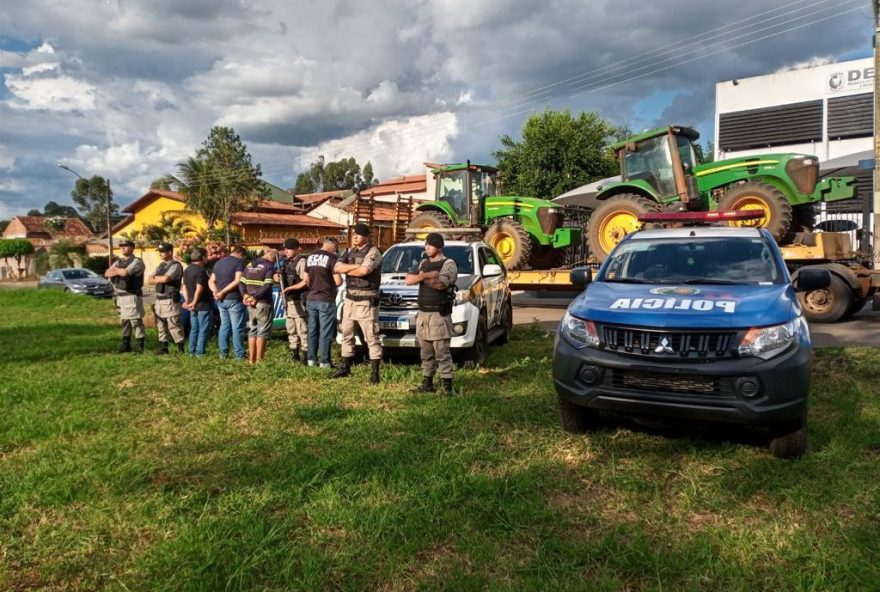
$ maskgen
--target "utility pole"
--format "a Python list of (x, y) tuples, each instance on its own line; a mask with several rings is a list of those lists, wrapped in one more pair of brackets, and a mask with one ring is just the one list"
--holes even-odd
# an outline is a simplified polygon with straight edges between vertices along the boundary
[[(112, 229), (112, 217), (111, 212), (112, 196), (112, 192), (109, 179), (107, 181), (107, 198), (106, 202), (107, 218), (108, 254), (108, 266), (113, 266), (113, 252)], [(87, 180), (69, 167), (62, 164), (58, 164), (59, 167), (73, 174), (80, 179)]]
[(880, 0), (873, 0), (874, 17), (873, 52), (874, 61), (873, 92), (873, 137), (874, 157), (873, 180), (873, 233), (870, 243), (873, 248), (873, 255), (874, 269), (880, 269), (880, 245), (878, 241), (880, 237), (880, 168), (878, 164), (880, 160), (880, 48), (877, 47), (880, 40)]

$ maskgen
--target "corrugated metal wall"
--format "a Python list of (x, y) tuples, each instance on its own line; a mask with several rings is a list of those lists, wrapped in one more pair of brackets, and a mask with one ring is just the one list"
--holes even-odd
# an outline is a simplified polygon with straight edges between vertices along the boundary
[(823, 105), (821, 99), (805, 102), (773, 107), (720, 114), (718, 146), (724, 151), (749, 149), (789, 144), (804, 143), (822, 140), (823, 124)]

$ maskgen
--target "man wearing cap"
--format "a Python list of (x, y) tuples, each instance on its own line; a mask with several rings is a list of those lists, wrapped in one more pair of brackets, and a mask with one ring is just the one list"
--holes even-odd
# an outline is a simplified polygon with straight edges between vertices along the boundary
[(141, 259), (133, 255), (134, 243), (127, 239), (118, 243), (121, 255), (105, 273), (105, 277), (110, 280), (114, 287), (114, 298), (122, 328), (122, 342), (118, 350), (119, 354), (132, 351), (131, 340), (132, 332), (136, 339), (135, 353), (142, 353), (144, 349), (144, 329), (143, 320), (144, 312), (142, 294), (145, 267)]
[(169, 338), (173, 340), (179, 354), (184, 352), (184, 335), (180, 323), (181, 306), (179, 300), (183, 270), (183, 266), (173, 258), (173, 246), (169, 243), (161, 243), (157, 248), (161, 258), (161, 262), (149, 279), (149, 283), (155, 286), (156, 300), (153, 307), (158, 335), (159, 343), (156, 355), (168, 354)]
[(341, 330), (342, 336), (341, 351), (342, 359), (340, 365), (331, 378), (338, 378), (350, 375), (355, 352), (356, 325), (360, 327), (361, 333), (368, 348), (371, 365), (370, 384), (378, 384), (380, 380), (379, 370), (382, 358), (382, 348), (379, 334), (378, 311), (382, 256), (381, 252), (369, 241), (370, 230), (366, 224), (358, 223), (353, 227), (352, 246), (339, 260), (334, 269), (336, 274), (346, 274), (346, 293), (342, 311)]
[(268, 249), (262, 256), (255, 259), (246, 267), (241, 277), (240, 287), (243, 301), (248, 313), (248, 361), (252, 365), (264, 358), (266, 343), (271, 335), (274, 314), (272, 287), (275, 279), (275, 263), (278, 253), (273, 249)]
[(306, 265), (306, 258), (302, 255), (299, 241), (295, 238), (287, 238), (284, 243), (286, 260), (282, 268), (283, 284), (283, 292), (286, 303), (286, 329), (288, 336), (291, 361), (307, 361), (307, 314), (304, 304), (304, 295), (308, 286), (308, 275)]
[(308, 317), (308, 366), (318, 365), (322, 368), (331, 368), (330, 350), (332, 341), (336, 331), (336, 299), (338, 286), (342, 283), (341, 276), (333, 272), (337, 261), (338, 239), (329, 235), (323, 241), (321, 249), (309, 255), (306, 261), (308, 276), (308, 288), (306, 306)]
[(443, 394), (453, 395), (453, 379), (454, 367), (450, 350), (452, 331), (451, 315), (454, 302), (454, 292), (458, 271), (456, 264), (451, 258), (446, 258), (443, 254), (444, 238), (438, 233), (431, 233), (426, 236), (425, 249), (427, 257), (420, 262), (417, 272), (410, 272), (405, 278), (405, 285), (418, 285), (419, 289), (417, 302), (419, 310), (416, 322), (416, 336), (419, 341), (423, 382), (413, 392), (434, 392), (433, 378), (438, 368), (443, 384)]

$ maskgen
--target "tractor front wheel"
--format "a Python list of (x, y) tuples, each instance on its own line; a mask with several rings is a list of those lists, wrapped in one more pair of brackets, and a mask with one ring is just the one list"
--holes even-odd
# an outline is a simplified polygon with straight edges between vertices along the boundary
[(588, 240), (590, 253), (600, 262), (604, 261), (616, 245), (627, 235), (640, 229), (642, 224), (638, 219), (641, 214), (658, 211), (658, 204), (641, 196), (634, 194), (622, 194), (610, 198), (597, 207), (590, 217), (588, 224)]
[(424, 230), (424, 232), (417, 233), (413, 236), (418, 240), (424, 240), (432, 229), (443, 228), (449, 228), (453, 226), (452, 222), (448, 216), (442, 212), (433, 210), (428, 210), (416, 214), (413, 218), (410, 224), (410, 228), (416, 230)]
[(506, 269), (511, 270), (521, 269), (529, 260), (532, 244), (529, 236), (521, 223), (508, 219), (500, 219), (493, 222), (484, 235), (484, 241), (495, 249), (499, 255)]
[(730, 226), (756, 226), (766, 228), (776, 240), (781, 240), (792, 226), (793, 210), (791, 205), (779, 189), (768, 184), (752, 181), (735, 186), (724, 194), (719, 201), (719, 210), (763, 210), (764, 216), (756, 220), (736, 221), (729, 222)]

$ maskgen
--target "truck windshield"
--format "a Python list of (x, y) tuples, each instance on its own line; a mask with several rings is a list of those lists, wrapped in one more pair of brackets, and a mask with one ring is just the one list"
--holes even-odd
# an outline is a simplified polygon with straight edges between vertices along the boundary
[(690, 237), (678, 239), (638, 239), (622, 242), (613, 252), (603, 267), (599, 281), (635, 283), (741, 284), (782, 283), (784, 275), (774, 254), (774, 247), (763, 238), (741, 237), (711, 237), (699, 238)]
[(452, 208), (458, 218), (466, 220), (469, 218), (467, 198), (465, 194), (466, 186), (467, 170), (458, 170), (460, 171), (444, 172), (439, 175), (437, 179), (437, 200), (448, 203)]
[[(382, 273), (406, 274), (413, 269), (425, 255), (424, 247), (419, 245), (407, 245), (405, 246), (393, 246), (384, 254), (382, 264)], [(472, 250), (469, 246), (448, 246), (442, 250), (445, 256), (453, 259), (457, 264), (459, 274), (469, 275), (474, 273)]]

